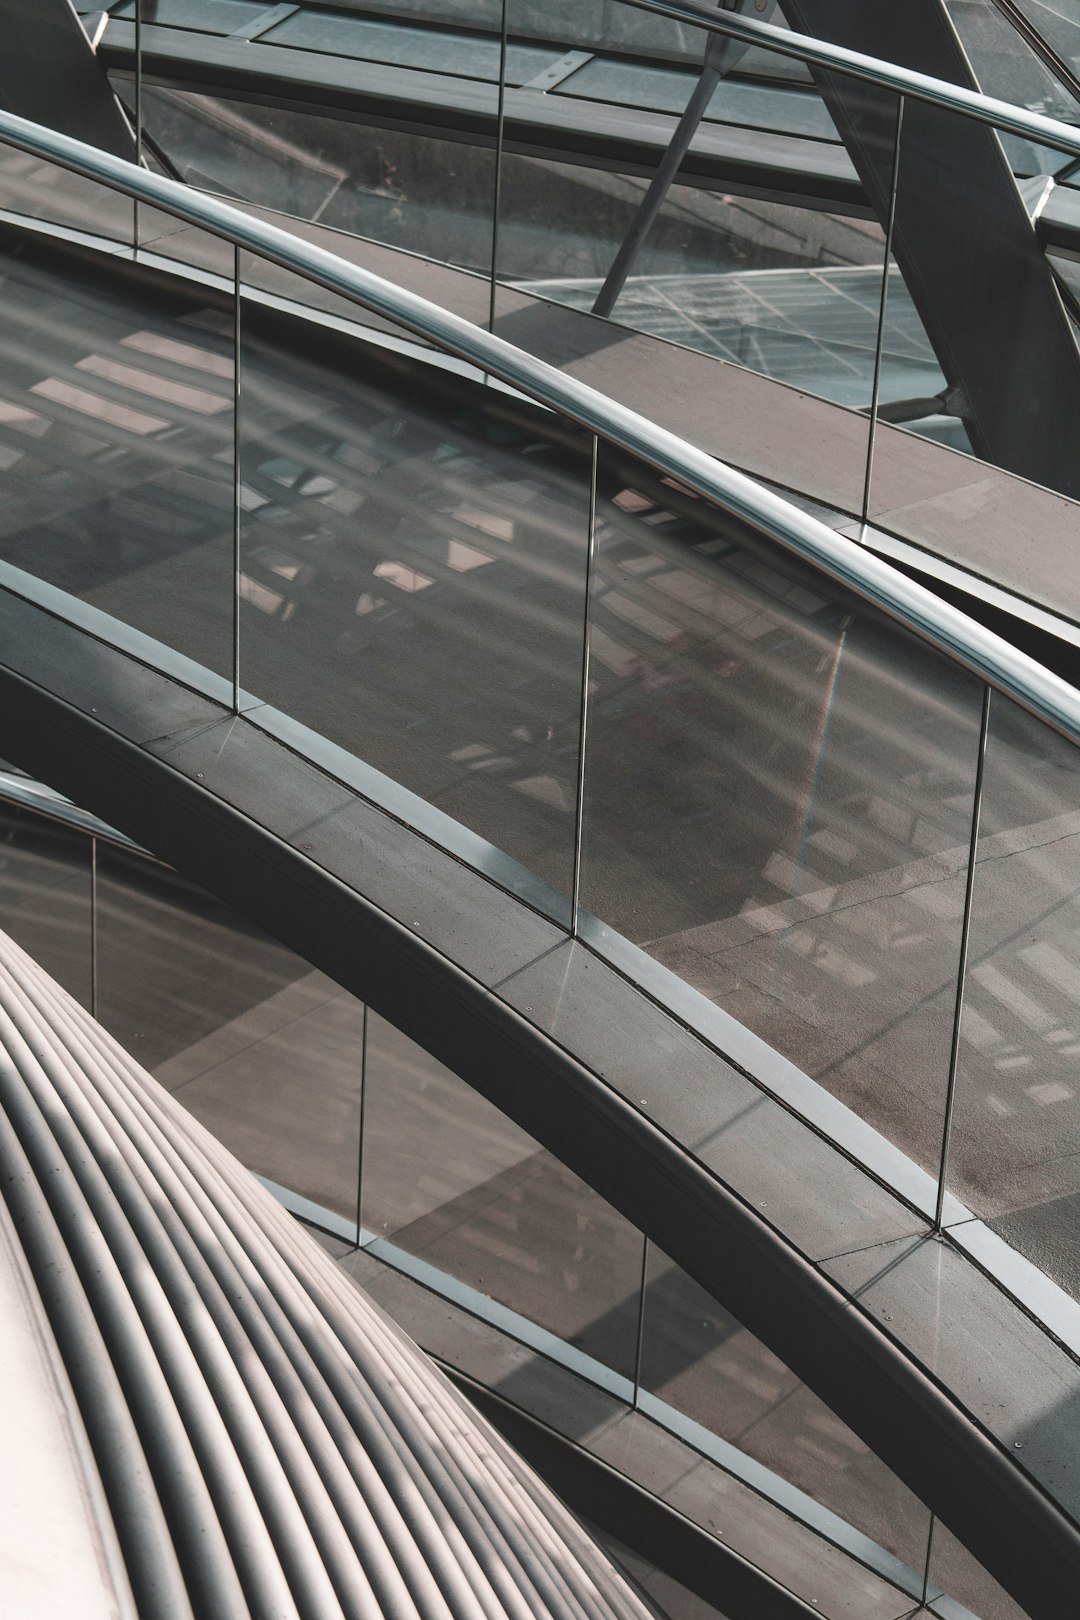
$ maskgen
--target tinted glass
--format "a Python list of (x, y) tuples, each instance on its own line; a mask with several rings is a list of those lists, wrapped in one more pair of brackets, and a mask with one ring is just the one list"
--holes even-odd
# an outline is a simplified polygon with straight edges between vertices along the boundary
[(1077, 1261), (1080, 1226), (1080, 1089), (1077, 1084), (1077, 1059), (1080, 1054), (1080, 751), (1006, 699), (996, 695), (992, 701), (979, 840), (948, 1179), (955, 1194), (1057, 1281), (1080, 1298), (1080, 1266)]
[[(233, 573), (233, 300), (205, 286), (164, 283), (149, 269), (113, 258), (98, 259), (71, 245), (6, 230), (0, 236), (0, 491), (0, 559), (12, 584), (28, 578), (83, 601), (79, 616), (104, 640), (125, 642), (128, 625), (219, 675), (231, 672)], [(48, 592), (25, 586), (48, 604)]]
[(586, 435), (497, 388), (487, 388), (453, 368), (431, 365), (410, 345), (395, 337), (375, 346), (248, 301), (242, 316), (242, 465), (241, 678), (244, 688), (315, 731), (538, 873), (563, 894), (569, 893), (576, 803), (590, 463)]
[(354, 1222), (357, 1216), (363, 1005), (263, 932), (170, 869), (101, 846), (98, 867), (98, 1016), (111, 1033), (251, 1169)]
[(937, 1169), (947, 1079), (981, 707), (980, 684), (843, 589), (640, 467), (607, 454), (601, 460), (593, 593), (582, 897), (586, 906), (765, 1039), (932, 1171)]
[[(742, 1468), (736, 1453), (768, 1469), (767, 1493), (784, 1497), (784, 1482), (800, 1494), (788, 1494), (788, 1510), (832, 1539), (844, 1539), (844, 1525), (864, 1534), (879, 1552), (864, 1548), (865, 1561), (884, 1569), (881, 1549), (921, 1576), (926, 1556), (930, 1512), (782, 1362), (651, 1244), (644, 1309), (641, 1374), (643, 1387), (733, 1449), (727, 1465)], [(815, 1511), (813, 1503), (837, 1516), (838, 1524)], [(698, 1443), (708, 1450), (708, 1440), (700, 1435)]]
[(88, 1010), (92, 1003), (91, 966), (91, 839), (73, 828), (0, 798), (0, 927)]
[(642, 1236), (595, 1193), (476, 1092), (385, 1021), (369, 1013), (364, 1105), (363, 1227), (371, 1233), (544, 1328), (591, 1359), (628, 1377), (634, 1372), (642, 1256)]

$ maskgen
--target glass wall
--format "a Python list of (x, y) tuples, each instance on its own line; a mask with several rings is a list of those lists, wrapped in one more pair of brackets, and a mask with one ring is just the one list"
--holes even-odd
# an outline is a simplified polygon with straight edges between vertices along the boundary
[[(1064, 218), (1071, 206), (1068, 191), (1055, 185), (1055, 171), (1067, 172), (1065, 155), (1026, 143), (971, 119), (908, 98), (904, 104), (895, 174), (869, 173), (891, 215), (891, 247), (897, 269), (888, 280), (885, 334), (916, 316), (939, 369), (941, 388), (927, 372), (926, 385), (895, 393), (884, 371), (867, 508), (868, 520), (1072, 617), (1075, 604), (1048, 564), (1056, 549), (1077, 532), (1075, 426), (1080, 405), (1080, 349), (1040, 233), (1044, 209)], [(961, 455), (926, 457), (909, 430), (926, 426)], [(1066, 503), (1032, 495), (1031, 483), (1070, 498)], [(915, 421), (930, 405), (937, 409), (937, 425)], [(1035, 533), (1023, 533), (1022, 509)]]
[(650, 1415), (661, 1401), (704, 1431), (698, 1443), (708, 1450), (714, 1437), (792, 1488), (786, 1498), (790, 1511), (814, 1519), (823, 1530), (829, 1513), (850, 1532), (861, 1534), (913, 1573), (925, 1571), (931, 1515), (869, 1449), (762, 1344), (652, 1244), (643, 1303), (640, 1409)]
[(147, 86), (143, 96), (144, 128), (156, 146), (171, 156), (180, 177), (189, 184), (281, 214), (486, 275), (491, 267), (496, 154), (486, 147), (388, 127), (360, 125), (289, 108), (268, 106), (174, 88)]
[(251, 1169), (330, 1210), (354, 1227), (358, 1216), (359, 1112), (364, 1006), (280, 944), (168, 868), (149, 863), (142, 854), (98, 840), (96, 850), (95, 1015), (135, 1057)]
[(92, 1008), (92, 842), (63, 819), (53, 819), (6, 799), (0, 799), (0, 913), (3, 926), (37, 962), (87, 1009)]
[[(580, 357), (588, 324), (564, 325), (557, 343), (542, 304), (603, 311), (616, 322), (845, 408), (821, 417), (817, 468), (793, 462), (788, 483), (839, 512), (947, 549), (949, 525), (990, 509), (967, 464), (924, 458), (910, 438), (922, 436), (1075, 498), (1068, 452), (1051, 442), (1077, 414), (1072, 343), (1035, 229), (1053, 177), (1064, 203), (1051, 202), (1058, 230), (1070, 219), (1075, 163), (1054, 149), (876, 89), (852, 77), (810, 72), (799, 60), (646, 12), (628, 0), (538, 6), (535, 0), (412, 0), (407, 4), (303, 6), (286, 16), (243, 0), (200, 0), (187, 6), (145, 1), (141, 15), (168, 51), (209, 50), (238, 33), (275, 89), (240, 99), (179, 88), (152, 68), (143, 75), (138, 106), (148, 157), (193, 184), (333, 230), (364, 244), (384, 244), (484, 279), (498, 326), (521, 337), (523, 300), (534, 336), (559, 357)], [(1075, 24), (1037, 0), (1012, 16), (983, 0), (948, 0), (958, 51), (928, 66), (1033, 111), (1071, 122), (1075, 113)], [(751, 388), (731, 410), (731, 376), (699, 365), (684, 375), (684, 390), (708, 398), (707, 449), (771, 478), (802, 409), (795, 400), (754, 403), (755, 436), (739, 430), (756, 396)], [(68, 175), (11, 158), (12, 207), (128, 239), (127, 203), (114, 224)], [(112, 9), (105, 42), (116, 89), (134, 117), (135, 0)], [(1029, 431), (1031, 377), (1039, 378), (1038, 429)], [(470, 293), (443, 281), (438, 295), (452, 302)], [(593, 337), (585, 353), (618, 340)], [(405, 278), (433, 273), (398, 265)], [(867, 489), (870, 441), (876, 477)]]
[(477, 1295), (490, 1299), (580, 1353), (579, 1368), (595, 1378), (613, 1371), (629, 1390), (635, 1377), (643, 1237), (584, 1183), (460, 1079), (374, 1013), (369, 1013), (364, 1089), (364, 1173), (361, 1214), (365, 1235), (376, 1238), (373, 1253), (385, 1252), (387, 1239), (400, 1264), (401, 1251), (423, 1263), (422, 1277), (432, 1270), (464, 1284), (463, 1300)]
[[(403, 328), (246, 256), (144, 209), (134, 243), (113, 206), (5, 148), (0, 401), (0, 584), (185, 679), (311, 750), (324, 768), (512, 888), (508, 864), (544, 881), (546, 910), (721, 1045), (714, 1010), (758, 1037), (928, 1174), (915, 1204), (938, 1226), (976, 1215), (1059, 1285), (1076, 1295), (1074, 896), (1075, 741), (1064, 740), (846, 587), (679, 482), (427, 346)], [(624, 120), (604, 162), (524, 137), (515, 100), (495, 143), (364, 127), (146, 86), (145, 128), (186, 153), (187, 178), (344, 233), (454, 268), (504, 337), (534, 340), (559, 322), (559, 359), (593, 380), (636, 374), (637, 397), (733, 462), (761, 471), (766, 443), (804, 496), (926, 547), (1080, 623), (1072, 576), (1080, 349), (1037, 232), (1052, 152), (925, 104), (832, 81), (822, 87), (740, 62), (703, 100), (702, 121), (648, 222), (649, 187), (710, 56), (687, 35), (653, 68), (599, 60), (631, 6), (592, 11), (563, 77), (533, 83), (548, 14), (507, 0), (506, 96), (533, 93), (531, 130), (588, 106)], [(234, 997), (219, 1005), (211, 972), (222, 924), (160, 883), (132, 892), (128, 855), (110, 845), (87, 869), (81, 844), (30, 833), (13, 812), (3, 871), (9, 915), (30, 931), (55, 916), (51, 966), (262, 1172), (417, 1269), (427, 1268), (678, 1410), (680, 1380), (647, 1382), (633, 1301), (641, 1239), (394, 1032), (369, 1019), (358, 1005), (260, 940)], [(157, 1009), (140, 985), (133, 939), (187, 930), (179, 1008)], [(369, 1141), (389, 1140), (404, 1108), (417, 1137), (360, 1182), (362, 1091)], [(913, 1569), (923, 1531), (883, 1492), (874, 1510)], [(314, 1126), (293, 1076), (299, 1053), (317, 1053), (326, 1120)], [(474, 69), (488, 117), (498, 70), (488, 37)], [(809, 1085), (789, 1105), (815, 1121), (838, 1119)], [(592, 1309), (599, 1254), (615, 1257), (598, 1312)], [(767, 169), (751, 182), (738, 142)], [(607, 282), (612, 323), (593, 317)], [(608, 282), (626, 244), (627, 278)]]
[(258, 928), (170, 868), (84, 817), (73, 818), (62, 799), (50, 806), (0, 781), (0, 926), (74, 995), (135, 1058), (251, 1169), (318, 1206), (323, 1223), (356, 1239), (359, 1189), (360, 1098), (365, 1010), (361, 1003)]

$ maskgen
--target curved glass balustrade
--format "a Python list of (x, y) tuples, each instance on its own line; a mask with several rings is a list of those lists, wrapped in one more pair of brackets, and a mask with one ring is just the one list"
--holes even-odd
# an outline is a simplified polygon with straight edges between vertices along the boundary
[(937, 1526), (931, 1559), (929, 1511), (788, 1367), (601, 1198), (471, 1088), (371, 1009), (204, 891), (126, 840), (24, 780), (0, 772), (0, 926), (50, 963), (65, 985), (203, 1125), (278, 1192), (421, 1343), (648, 1488), (826, 1615), (897, 1620), (923, 1592), (950, 1595), (942, 1616), (1015, 1620), (1021, 1611)]
[[(169, 672), (279, 738), (532, 906), (680, 1015), (827, 1136), (862, 1120), (925, 1173), (902, 1192), (936, 1228), (957, 1232), (975, 1216), (1067, 1289), (1077, 1189), (1071, 1176), (1073, 1009), (1071, 789), (1080, 719), (1073, 691), (796, 509), (475, 330), (204, 199), (180, 228), (162, 219), (136, 250), (94, 226), (93, 182), (57, 169), (53, 196), (78, 197), (79, 215), (43, 221), (25, 202), (27, 168), (47, 146), (10, 120), (0, 170), (4, 199), (0, 453), (5, 492), (0, 584)], [(894, 472), (879, 429), (866, 486), (875, 500)], [(1020, 480), (1001, 477), (997, 494), (960, 482), (967, 501), (1000, 501)], [(393, 1211), (380, 1219), (389, 1239), (424, 1213)], [(890, 168), (904, 181), (905, 110)], [(162, 182), (145, 193), (162, 207), (183, 197)], [(605, 1350), (605, 1365), (627, 1378), (625, 1354)], [(893, 1179), (885, 1151), (870, 1166), (881, 1182)], [(983, 465), (956, 453), (958, 479)], [(125, 184), (118, 161), (95, 171)]]
[[(1048, 1156), (1070, 1098), (1057, 1078), (1009, 1100), (995, 1090), (1008, 1065), (970, 1010), (958, 1023), (969, 967), (986, 991), (978, 913), (988, 664), (964, 668), (866, 599), (874, 564), (834, 540), (855, 591), (763, 532), (748, 492), (740, 512), (592, 432), (507, 391), (342, 297), (158, 212), (135, 261), (118, 249), (104, 261), (85, 246), (95, 183), (55, 168), (56, 184), (36, 194), (81, 196), (81, 224), (33, 235), (11, 223), (4, 238), (4, 580), (9, 589), (60, 591), (107, 638), (133, 630), (180, 656), (185, 678), (319, 755), (324, 763), (621, 963), (619, 938), (647, 952), (651, 993), (670, 1001), (680, 980), (804, 1072), (928, 1172), (923, 1208), (939, 1216), (954, 1102), (989, 1111), (987, 1124), (1027, 1109)], [(1017, 1031), (1046, 1027), (1055, 1061), (1069, 1050), (1067, 1009), (1028, 1011), (1036, 986), (1021, 975), (1000, 1040), (1011, 1053)], [(1017, 843), (1057, 820), (1002, 789), (993, 837), (1012, 822)], [(29, 155), (8, 148), (0, 174), (8, 216), (24, 215)], [(1061, 923), (1040, 911), (1025, 947), (1046, 948), (1061, 951)], [(887, 487), (893, 467), (879, 436), (869, 492)], [(972, 520), (1001, 490), (960, 484)], [(903, 582), (879, 569), (877, 601), (903, 600)], [(1007, 1200), (1010, 1242), (1026, 1248), (1015, 1200)], [(709, 464), (687, 451), (686, 478)]]
[[(952, 138), (940, 123), (920, 138), (917, 94), (899, 150), (903, 72), (857, 78), (825, 70), (845, 56), (825, 43), (803, 63), (806, 34), (781, 50), (778, 14), (725, 15), (700, 28), (679, 0), (613, 0), (605, 6), (543, 8), (518, 0), (483, 8), (377, 6), (378, 17), (333, 4), (250, 16), (245, 0), (196, 0), (194, 6), (144, 5), (150, 63), (139, 101), (147, 138), (190, 182), (465, 269), (489, 282), (491, 318), (511, 332), (524, 292), (735, 364), (847, 408), (817, 479), (801, 468), (800, 490), (851, 517), (880, 522), (884, 510), (867, 488), (876, 447), (901, 471), (897, 534), (939, 549), (935, 515), (916, 510), (944, 478), (906, 439), (912, 432), (1072, 496), (1069, 458), (1032, 450), (993, 420), (1025, 415), (1015, 396), (1025, 367), (1043, 376), (1069, 368), (1047, 351), (1071, 345), (1041, 250), (1075, 234), (1075, 177), (1054, 140), (1003, 125), (1002, 136)], [(928, 58), (973, 106), (978, 87), (1047, 119), (1076, 119), (1074, 92), (1032, 48), (1015, 5), (954, 0)], [(187, 37), (213, 55), (237, 28), (252, 44), (268, 83), (307, 59), (315, 82), (344, 62), (357, 68), (355, 122), (311, 110), (193, 89), (153, 64), (183, 60)], [(406, 128), (366, 108), (381, 77), (402, 96), (440, 100), (457, 82), (478, 125), (458, 128), (466, 106)], [(1028, 306), (1023, 326), (1001, 322), (982, 271), (990, 248), (1007, 261), (1023, 254), (1027, 235), (1035, 251), (1023, 277), (1001, 297)], [(985, 217), (985, 232), (952, 229), (953, 209), (914, 236), (905, 220), (937, 188), (945, 200), (963, 194), (967, 224)], [(106, 60), (133, 61), (135, 3), (115, 9), (105, 39)], [(748, 470), (775, 477), (737, 431), (720, 429), (714, 449)], [(1014, 219), (1008, 248), (1002, 216), (1013, 204), (1012, 174), (1036, 228)], [(998, 376), (989, 400), (982, 397), (980, 361)], [(947, 153), (955, 173), (934, 175), (935, 153)], [(818, 15), (810, 2), (795, 14), (808, 32)], [(1047, 398), (1042, 434), (1052, 438), (1056, 413)], [(769, 407), (762, 404), (758, 433), (769, 434)], [(772, 432), (797, 430), (791, 413)], [(115, 80), (130, 103), (131, 82)]]

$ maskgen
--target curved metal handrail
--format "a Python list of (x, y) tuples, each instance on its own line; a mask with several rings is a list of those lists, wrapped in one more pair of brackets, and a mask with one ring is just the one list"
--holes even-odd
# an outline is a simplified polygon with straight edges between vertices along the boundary
[(334, 292), (478, 368), (673, 478), (843, 584), (1076, 743), (1080, 745), (1080, 691), (885, 562), (749, 478), (626, 407), (459, 316), (281, 228), (245, 214), (236, 207), (13, 114), (0, 111), (0, 140), (168, 213)]
[(1064, 122), (911, 69), (874, 58), (860, 52), (728, 11), (705, 13), (683, 0), (627, 0), (633, 7), (731, 37), (801, 61), (852, 76), (883, 89), (962, 114), (1039, 144), (1055, 147), (1080, 156), (1080, 129)]

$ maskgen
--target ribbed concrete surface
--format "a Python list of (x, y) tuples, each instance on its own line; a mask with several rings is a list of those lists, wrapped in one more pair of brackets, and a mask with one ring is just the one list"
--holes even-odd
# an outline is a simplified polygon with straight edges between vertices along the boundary
[[(0, 1186), (66, 1370), (54, 1386), (59, 1407), (75, 1402), (93, 1454), (83, 1512), (93, 1531), (93, 1472), (96, 1465), (139, 1615), (145, 1620), (379, 1616), (402, 1620), (645, 1620), (646, 1608), (558, 1502), (392, 1324), (352, 1286), (245, 1171), (7, 937), (0, 935)], [(122, 1577), (101, 1553), (94, 1594), (85, 1556), (80, 1614), (127, 1612)], [(31, 1581), (33, 1603), (16, 1605), (23, 1620), (51, 1614), (70, 1570), (60, 1558)], [(54, 1502), (56, 1514), (79, 1517), (71, 1496)]]

